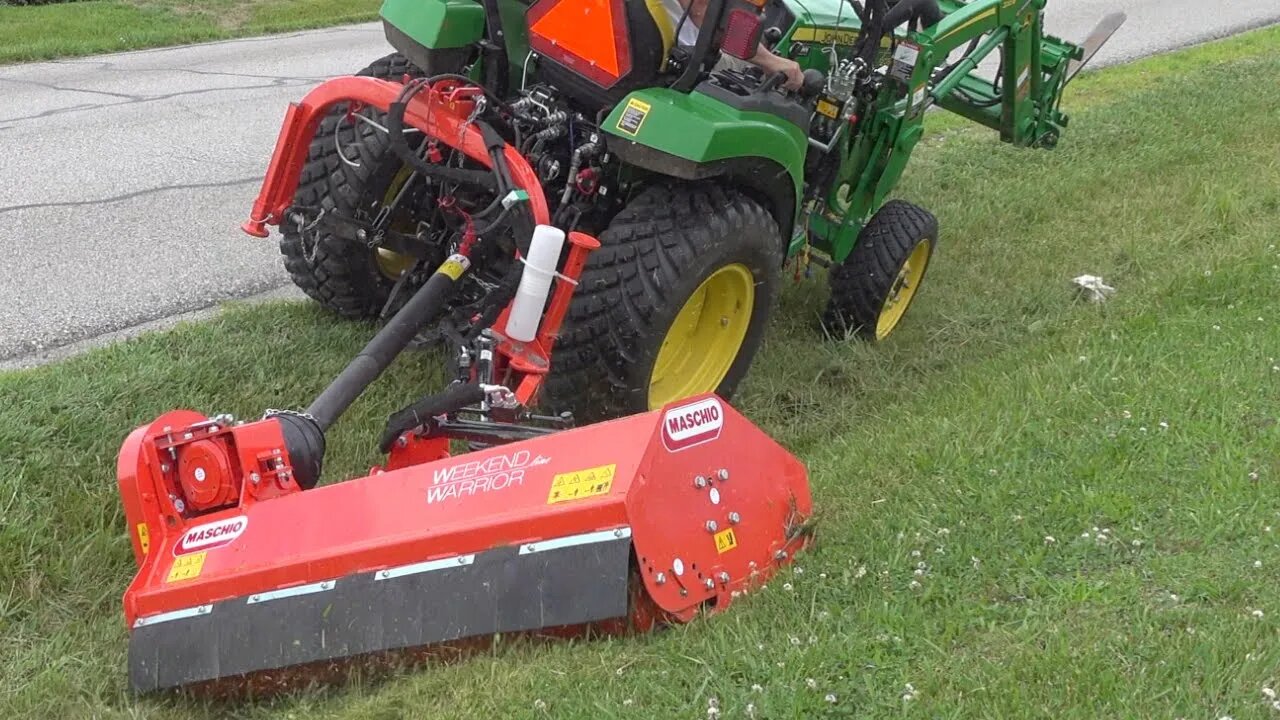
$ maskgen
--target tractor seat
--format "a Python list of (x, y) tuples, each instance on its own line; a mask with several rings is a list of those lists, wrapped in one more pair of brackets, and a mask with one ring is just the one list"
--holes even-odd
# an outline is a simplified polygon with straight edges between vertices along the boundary
[(611, 107), (633, 90), (663, 85), (668, 56), (675, 41), (674, 26), (662, 0), (536, 0), (526, 13), (530, 47), (540, 55), (536, 77), (580, 102), (600, 108)]

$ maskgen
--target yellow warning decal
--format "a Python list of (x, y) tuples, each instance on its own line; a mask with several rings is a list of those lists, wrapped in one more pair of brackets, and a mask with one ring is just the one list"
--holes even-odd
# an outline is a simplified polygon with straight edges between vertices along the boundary
[(816, 108), (817, 112), (829, 118), (834, 119), (838, 116), (839, 111), (839, 107), (835, 104), (825, 99), (819, 98)]
[(643, 123), (651, 109), (651, 105), (637, 99), (631, 98), (627, 103), (616, 124), (617, 130), (633, 136), (637, 135)]
[(146, 523), (138, 523), (136, 526), (136, 531), (138, 538), (140, 547), (143, 555), (147, 555), (149, 552), (150, 543), (149, 538), (149, 530)]
[(470, 262), (465, 255), (455, 254), (448, 258), (438, 269), (437, 273), (445, 275), (456, 281), (460, 278), (463, 273), (469, 268)]
[(737, 547), (736, 537), (732, 528), (728, 528), (715, 534), (714, 536), (718, 553), (722, 554)]
[(554, 475), (546, 504), (552, 504), (582, 499), (606, 494), (610, 491), (616, 471), (616, 463)]
[(200, 575), (207, 552), (201, 552), (178, 556), (175, 560), (166, 579), (166, 584), (195, 578)]

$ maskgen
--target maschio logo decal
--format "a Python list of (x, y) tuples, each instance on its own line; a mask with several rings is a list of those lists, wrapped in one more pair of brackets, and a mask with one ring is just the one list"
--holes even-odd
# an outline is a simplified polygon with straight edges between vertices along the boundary
[(662, 435), (664, 446), (671, 452), (683, 450), (693, 446), (712, 441), (718, 438), (723, 427), (724, 418), (722, 403), (716, 398), (707, 398), (700, 401), (671, 409), (664, 414)]
[(188, 530), (180, 539), (174, 548), (174, 554), (179, 556), (198, 551), (222, 547), (230, 544), (241, 535), (247, 526), (248, 521), (247, 517), (241, 516), (197, 526)]

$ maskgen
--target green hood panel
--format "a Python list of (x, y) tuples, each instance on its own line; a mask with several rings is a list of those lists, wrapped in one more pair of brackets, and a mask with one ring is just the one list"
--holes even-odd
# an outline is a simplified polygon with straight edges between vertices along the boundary
[(800, 2), (793, 0), (784, 0), (785, 5), (796, 15), (798, 24), (804, 26), (857, 28), (861, 25), (856, 15), (846, 0), (804, 0)]
[(775, 161), (799, 180), (807, 144), (805, 136), (799, 128), (772, 114), (737, 110), (716, 99), (697, 92), (686, 94), (663, 88), (634, 91), (613, 109), (604, 124), (604, 130), (611, 134), (696, 163), (708, 163), (732, 158), (760, 157)]

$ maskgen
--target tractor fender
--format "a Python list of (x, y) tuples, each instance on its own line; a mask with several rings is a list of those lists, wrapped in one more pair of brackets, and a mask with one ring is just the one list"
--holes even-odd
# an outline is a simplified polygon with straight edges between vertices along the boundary
[(686, 94), (663, 88), (633, 91), (614, 107), (601, 127), (610, 136), (609, 149), (627, 164), (686, 181), (718, 177), (766, 201), (785, 238), (790, 238), (803, 182), (803, 166), (807, 145), (806, 134), (795, 124), (773, 114), (735, 108), (718, 99), (696, 91)]
[(467, 47), (481, 40), (485, 29), (485, 12), (483, 6), (474, 0), (384, 0), (380, 10), (380, 14), (388, 40), (398, 51), (412, 59), (423, 50), (437, 50)]

